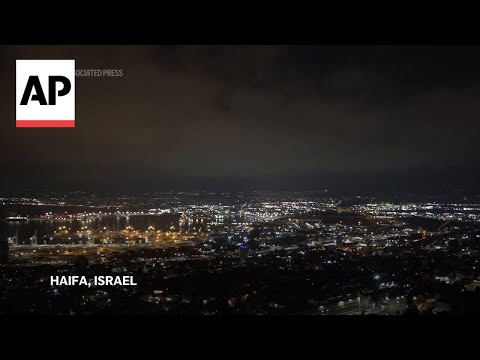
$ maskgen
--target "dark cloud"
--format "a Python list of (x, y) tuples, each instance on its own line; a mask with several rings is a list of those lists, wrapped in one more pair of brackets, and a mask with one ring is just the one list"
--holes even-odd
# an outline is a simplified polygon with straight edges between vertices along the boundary
[[(339, 184), (348, 189), (358, 179), (364, 179), (363, 184), (387, 176), (393, 187), (402, 185), (411, 176), (441, 182), (455, 172), (461, 179), (455, 178), (455, 184), (469, 183), (475, 179), (470, 171), (478, 162), (479, 108), (480, 98), (479, 75), (480, 48), (470, 46), (124, 46), (12, 46), (0, 48), (0, 85), (2, 130), (0, 134), (0, 150), (3, 155), (1, 184), (3, 188), (48, 186), (105, 188), (110, 186), (128, 190), (174, 187), (228, 186), (277, 186), (294, 187)], [(77, 127), (73, 129), (16, 129), (14, 104), (15, 58), (76, 58), (77, 68), (122, 68), (125, 74), (123, 78), (77, 78)]]

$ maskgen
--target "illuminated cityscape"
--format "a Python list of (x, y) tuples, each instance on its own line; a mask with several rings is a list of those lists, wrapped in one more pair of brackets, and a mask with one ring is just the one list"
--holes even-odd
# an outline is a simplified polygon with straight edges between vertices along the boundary
[[(390, 202), (368, 197), (330, 197), (327, 191), (300, 193), (274, 192), (225, 193), (187, 192), (152, 193), (133, 196), (101, 196), (87, 193), (39, 194), (35, 197), (0, 198), (4, 215), (1, 225), (3, 273), (1, 278), (3, 293), (0, 303), (0, 311), (70, 314), (122, 312), (180, 314), (256, 314), (387, 315), (457, 313), (479, 311), (475, 301), (480, 278), (478, 261), (480, 233), (480, 198), (465, 198), (461, 201), (433, 198), (420, 201)], [(50, 285), (50, 276), (63, 276), (69, 274), (92, 276), (108, 274), (133, 276), (137, 286), (81, 286)], [(19, 298), (30, 299), (23, 303)]]

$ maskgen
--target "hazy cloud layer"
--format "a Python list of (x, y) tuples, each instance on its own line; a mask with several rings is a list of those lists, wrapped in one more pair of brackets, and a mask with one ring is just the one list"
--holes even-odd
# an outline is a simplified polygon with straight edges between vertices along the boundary
[[(410, 174), (452, 173), (453, 169), (468, 182), (472, 182), (471, 169), (477, 167), (480, 123), (479, 47), (331, 46), (190, 46), (186, 47), (120, 46), (10, 46), (0, 48), (0, 87), (2, 128), (0, 132), (0, 149), (2, 156), (2, 187), (7, 188), (17, 186), (105, 187), (109, 184), (128, 190), (144, 186), (152, 189), (176, 186), (195, 187), (217, 181), (227, 184), (281, 184), (288, 187), (329, 185), (323, 179), (349, 186), (346, 177), (374, 178), (380, 173), (398, 174), (399, 184)], [(15, 129), (15, 59), (74, 58), (78, 69), (103, 68), (124, 69), (122, 78), (77, 78), (76, 129)]]

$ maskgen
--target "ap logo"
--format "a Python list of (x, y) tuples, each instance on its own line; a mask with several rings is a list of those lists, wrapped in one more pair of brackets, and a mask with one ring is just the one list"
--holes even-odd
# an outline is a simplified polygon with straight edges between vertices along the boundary
[(75, 127), (75, 60), (16, 60), (16, 127)]

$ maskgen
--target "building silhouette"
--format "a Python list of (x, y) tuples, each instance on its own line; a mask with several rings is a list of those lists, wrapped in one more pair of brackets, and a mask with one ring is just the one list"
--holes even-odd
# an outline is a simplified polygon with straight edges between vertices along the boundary
[(9, 245), (7, 239), (3, 238), (0, 238), (0, 266), (5, 265), (7, 264), (9, 257)]
[(36, 229), (34, 234), (30, 239), (31, 245), (36, 245), (38, 244), (38, 240), (37, 231)]

